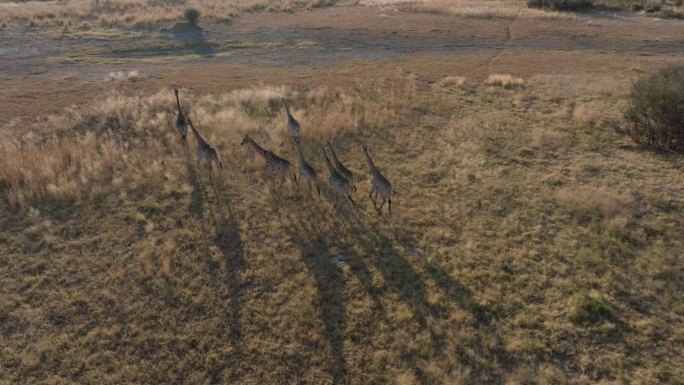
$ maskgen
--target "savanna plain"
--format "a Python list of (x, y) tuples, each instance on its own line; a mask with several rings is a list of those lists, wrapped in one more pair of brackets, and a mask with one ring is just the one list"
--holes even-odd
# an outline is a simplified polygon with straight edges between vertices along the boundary
[[(636, 7), (609, 5), (577, 13), (527, 8), (525, 1), (273, 1), (152, 0), (12, 2), (0, 3), (0, 384), (684, 384), (684, 162), (681, 153), (646, 147), (616, 133), (606, 121), (621, 119), (634, 81), (670, 64), (684, 64), (684, 21), (650, 16)], [(302, 153), (317, 171), (322, 194), (263, 172), (264, 162), (241, 142), (245, 135), (297, 165), (281, 97), (290, 102), (292, 113), (300, 122)], [(356, 174), (353, 201), (334, 205), (320, 148), (330, 139), (340, 160)], [(193, 135), (183, 144), (175, 127), (177, 108), (173, 88), (179, 89), (181, 106), (222, 161), (222, 171), (198, 164)], [(393, 185), (392, 213), (377, 214), (370, 199), (370, 177), (361, 144), (366, 144), (375, 164)], [(189, 7), (199, 12), (197, 21), (183, 16)], [(662, 4), (678, 11), (682, 3)]]

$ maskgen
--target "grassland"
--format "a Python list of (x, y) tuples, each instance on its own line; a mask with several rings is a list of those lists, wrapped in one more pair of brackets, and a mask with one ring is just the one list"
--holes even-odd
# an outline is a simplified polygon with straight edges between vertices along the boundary
[(202, 19), (206, 21), (229, 22), (242, 13), (259, 11), (290, 12), (302, 8), (312, 8), (333, 5), (335, 0), (231, 0), (227, 1), (207, 0), (80, 0), (54, 1), (22, 1), (2, 0), (0, 4), (0, 25), (27, 25), (32, 27), (51, 26), (60, 26), (67, 30), (76, 29), (89, 29), (95, 26), (104, 27), (133, 27), (137, 29), (153, 29), (168, 22), (182, 20), (185, 10), (191, 8), (198, 10)]
[[(0, 129), (0, 278), (0, 383), (83, 384), (159, 383), (456, 384), (487, 383), (526, 384), (681, 384), (684, 377), (684, 260), (684, 188), (682, 156), (634, 145), (602, 125), (603, 118), (619, 116), (633, 78), (670, 62), (682, 62), (679, 54), (515, 49), (449, 56), (419, 56), (388, 60), (355, 60), (311, 67), (225, 64), (186, 57), (187, 62), (141, 64), (134, 69), (105, 63), (99, 72), (89, 64), (54, 64), (57, 69), (83, 70), (82, 84), (51, 74), (9, 78), (6, 94), (31, 96), (6, 100), (1, 108), (11, 116)], [(355, 198), (360, 206), (335, 209), (327, 199), (265, 179), (253, 154), (238, 144), (244, 135), (293, 160), (279, 98), (288, 97), (303, 128), (304, 152), (319, 172), (326, 174), (317, 147), (331, 137), (343, 161), (361, 176)], [(181, 101), (208, 141), (216, 147), (226, 169), (214, 180), (195, 164), (193, 140), (185, 150), (173, 128), (175, 110), (172, 87), (181, 85)], [(366, 141), (376, 163), (394, 185), (393, 217), (375, 215), (368, 197), (370, 185), (359, 144)], [(300, 23), (338, 22), (337, 11), (291, 14)], [(530, 18), (538, 28), (566, 30), (589, 23), (577, 22)], [(511, 32), (510, 23), (492, 24), (490, 34)], [(350, 7), (360, 20), (366, 21), (365, 7)], [(402, 15), (403, 20), (425, 21), (421, 15)], [(454, 28), (463, 28), (462, 18), (453, 18)]]

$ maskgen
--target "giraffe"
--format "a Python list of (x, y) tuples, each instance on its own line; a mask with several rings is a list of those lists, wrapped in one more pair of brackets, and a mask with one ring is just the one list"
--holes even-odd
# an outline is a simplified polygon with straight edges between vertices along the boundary
[(353, 172), (343, 165), (337, 156), (333, 148), (330, 140), (326, 141), (326, 143), (329, 147), (334, 164), (336, 169), (344, 178), (348, 180), (350, 185), (352, 189), (356, 192), (356, 187), (354, 184), (354, 176)]
[[(389, 215), (391, 216), (391, 202), (392, 186), (388, 179), (381, 174), (374, 164), (368, 152), (366, 144), (362, 144), (363, 150), (368, 163), (369, 172), (371, 173), (371, 191), (369, 195), (378, 213), (381, 214), (381, 209), (386, 201), (388, 204)], [(377, 204), (378, 198), (382, 198), (382, 202), (379, 207)]]
[(329, 176), (328, 181), (329, 188), (337, 195), (345, 199), (345, 198), (349, 199), (352, 204), (355, 205), (355, 203), (351, 196), (351, 190), (349, 181), (337, 171), (330, 161), (326, 153), (325, 148), (321, 146), (320, 150), (324, 157), (328, 171)]
[(300, 178), (305, 179), (308, 185), (310, 192), (311, 190), (311, 186), (313, 183), (316, 187), (318, 195), (320, 196), (320, 188), (318, 184), (317, 175), (315, 170), (306, 160), (303, 155), (300, 145), (300, 137), (294, 137), (293, 140), (295, 151), (297, 152), (299, 161), (299, 170)]
[(186, 116), (181, 109), (179, 98), (179, 90), (174, 88), (174, 91), (177, 103), (178, 111), (176, 122), (176, 127), (179, 132), (181, 136), (183, 141), (185, 141), (187, 136), (188, 124)]
[(207, 161), (209, 173), (209, 177), (211, 178), (212, 167), (212, 163), (215, 162), (217, 163), (219, 169), (223, 169), (222, 164), (218, 158), (216, 150), (212, 147), (203, 139), (198, 131), (195, 127), (191, 119), (188, 116), (187, 121), (197, 142), (197, 163), (198, 169), (201, 158)]
[(288, 120), (287, 125), (288, 130), (293, 137), (299, 137), (301, 127), (299, 123), (293, 116), (290, 111), (289, 105), (287, 101), (283, 98), (281, 98), (282, 101), (286, 110)]
[(246, 144), (250, 147), (266, 161), (265, 170), (269, 172), (277, 173), (281, 175), (285, 178), (290, 178), (294, 186), (297, 188), (297, 179), (290, 161), (276, 155), (272, 152), (261, 147), (247, 134), (242, 141), (241, 146)]

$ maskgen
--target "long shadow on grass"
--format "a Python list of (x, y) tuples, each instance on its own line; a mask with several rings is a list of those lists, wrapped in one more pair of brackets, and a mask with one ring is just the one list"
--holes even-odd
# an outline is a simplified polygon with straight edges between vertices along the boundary
[[(431, 348), (438, 357), (445, 351), (447, 344), (443, 335), (432, 330), (427, 318), (443, 321), (448, 315), (448, 304), (430, 304), (425, 280), (430, 280), (444, 292), (452, 303), (456, 303), (464, 310), (472, 314), (477, 321), (477, 330), (485, 334), (496, 333), (496, 327), (492, 325), (492, 312), (475, 301), (470, 290), (455, 279), (436, 262), (429, 262), (420, 257), (410, 260), (407, 251), (415, 245), (415, 237), (408, 229), (385, 218), (378, 219), (374, 212), (349, 206), (334, 210), (326, 203), (320, 202), (315, 198), (304, 198), (295, 211), (290, 207), (283, 207), (278, 213), (283, 219), (293, 241), (300, 249), (302, 257), (312, 275), (316, 281), (319, 297), (317, 301), (325, 325), (327, 338), (332, 348), (330, 371), (337, 382), (344, 382), (345, 368), (343, 346), (345, 339), (345, 276), (340, 265), (349, 264), (349, 272), (357, 277), (363, 288), (374, 301), (372, 313), (368, 315), (369, 319), (394, 323), (388, 317), (382, 303), (383, 292), (395, 295), (411, 309), (414, 321), (424, 330), (429, 330), (431, 335)], [(477, 346), (477, 350), (491, 358), (498, 364), (505, 366), (509, 359), (503, 348)], [(430, 380), (416, 362), (415, 357), (405, 357), (405, 362), (422, 383)], [(496, 371), (497, 367), (483, 367), (481, 362), (472, 361), (464, 356), (464, 363), (491, 373)], [(370, 265), (382, 275), (384, 284), (380, 286), (373, 285)]]
[[(235, 352), (232, 356), (238, 360), (242, 360), (242, 343), (243, 339), (241, 323), (241, 295), (250, 285), (241, 281), (240, 273), (246, 268), (246, 262), (244, 258), (244, 246), (242, 241), (236, 214), (229, 201), (234, 195), (231, 188), (225, 184), (222, 179), (212, 181), (212, 185), (216, 207), (216, 211), (214, 215), (214, 226), (216, 237), (216, 245), (222, 253), (224, 267), (226, 271), (225, 283), (228, 287), (226, 295), (226, 315), (229, 325), (229, 337)], [(209, 266), (212, 271), (218, 270), (219, 266)], [(237, 377), (230, 380), (237, 381)], [(219, 382), (217, 377), (215, 382)]]
[[(212, 368), (210, 375), (213, 383), (218, 383), (222, 380), (220, 376), (223, 369), (231, 366), (235, 369), (242, 358), (243, 344), (243, 336), (241, 322), (242, 313), (241, 308), (241, 294), (249, 287), (249, 283), (242, 282), (240, 274), (245, 268), (244, 249), (236, 214), (230, 201), (237, 198), (230, 186), (224, 183), (224, 179), (216, 174), (214, 169), (212, 179), (197, 170), (188, 156), (188, 178), (193, 188), (189, 210), (204, 223), (212, 223), (215, 240), (215, 245), (220, 251), (223, 259), (218, 263), (209, 258), (208, 265), (209, 275), (218, 287), (227, 287), (226, 292), (219, 296), (225, 303), (225, 318), (228, 325), (228, 338), (233, 349), (233, 353), (230, 362), (225, 362)], [(213, 202), (213, 208), (210, 213), (204, 214), (204, 201)], [(238, 372), (232, 372), (230, 381), (239, 381)], [(211, 222), (204, 220), (209, 214)]]
[(329, 215), (322, 207), (322, 201), (317, 198), (305, 199), (300, 203), (298, 212), (292, 212), (291, 207), (284, 207), (280, 204), (276, 205), (278, 212), (285, 222), (285, 226), (294, 243), (299, 247), (301, 255), (309, 271), (316, 281), (317, 296), (316, 303), (320, 310), (325, 330), (325, 335), (331, 350), (331, 356), (328, 362), (328, 370), (335, 383), (344, 383), (347, 375), (346, 363), (343, 350), (344, 336), (346, 325), (344, 300), (345, 284), (344, 275), (340, 269), (331, 259), (331, 248), (341, 243), (330, 239), (330, 227), (326, 225), (323, 219)]
[(188, 208), (191, 214), (192, 214), (196, 217), (202, 217), (203, 213), (205, 196), (205, 192), (203, 184), (201, 183), (200, 176), (197, 169), (187, 148), (187, 145), (184, 146), (185, 154), (185, 161), (188, 178), (188, 183), (192, 186), (193, 190), (192, 190), (190, 203)]

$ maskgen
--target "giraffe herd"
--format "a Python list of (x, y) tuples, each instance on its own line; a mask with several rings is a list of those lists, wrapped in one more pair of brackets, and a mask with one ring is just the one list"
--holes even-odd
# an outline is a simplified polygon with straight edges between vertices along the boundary
[[(335, 206), (348, 200), (352, 205), (356, 205), (352, 196), (352, 191), (356, 192), (355, 179), (356, 175), (340, 161), (329, 139), (326, 144), (332, 158), (329, 158), (325, 146), (320, 146), (320, 151), (325, 161), (328, 173), (328, 191), (332, 194)], [(287, 117), (287, 128), (291, 137), (292, 147), (297, 157), (299, 165), (298, 172), (301, 179), (307, 183), (310, 194), (313, 185), (320, 196), (320, 189), (318, 175), (315, 169), (305, 158), (301, 148), (301, 125), (292, 114), (287, 100), (281, 98)], [(189, 126), (197, 142), (197, 158), (198, 168), (201, 160), (206, 161), (210, 179), (212, 174), (212, 166), (215, 162), (219, 170), (223, 168), (215, 149), (209, 145), (199, 132), (187, 114), (182, 111), (177, 89), (174, 89), (178, 109), (176, 125), (182, 140), (185, 143)], [(297, 176), (293, 164), (288, 160), (264, 148), (255, 142), (248, 134), (242, 139), (241, 146), (246, 145), (265, 161), (264, 171), (273, 178), (279, 176), (282, 181), (290, 180), (297, 189)], [(383, 206), (387, 202), (389, 215), (391, 215), (391, 204), (392, 186), (388, 179), (378, 170), (371, 158), (366, 144), (364, 142), (362, 149), (366, 159), (371, 177), (371, 190), (369, 196), (378, 214), (382, 213)]]

